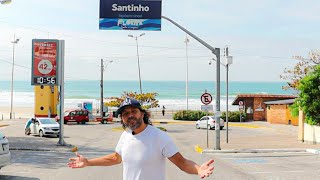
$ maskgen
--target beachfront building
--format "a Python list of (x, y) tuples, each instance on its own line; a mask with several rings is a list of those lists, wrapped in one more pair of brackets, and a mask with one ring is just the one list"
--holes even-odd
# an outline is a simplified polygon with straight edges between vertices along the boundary
[(240, 108), (241, 106), (243, 110), (246, 114), (247, 120), (262, 121), (266, 121), (267, 112), (266, 110), (267, 104), (266, 106), (265, 102), (272, 101), (288, 99), (292, 99), (296, 98), (295, 96), (291, 95), (281, 95), (261, 94), (238, 94), (232, 104), (233, 105), (239, 105)]
[(291, 112), (289, 106), (293, 104), (294, 103), (294, 99), (284, 99), (286, 100), (282, 100), (263, 102), (267, 105), (266, 114), (266, 118), (267, 122), (274, 124), (291, 124), (297, 126), (299, 125), (298, 118), (299, 117), (293, 117), (291, 114)]

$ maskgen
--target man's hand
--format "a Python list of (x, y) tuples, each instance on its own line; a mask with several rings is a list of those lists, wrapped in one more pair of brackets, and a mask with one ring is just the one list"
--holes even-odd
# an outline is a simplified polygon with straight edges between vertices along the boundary
[(212, 173), (214, 168), (213, 166), (209, 166), (215, 161), (212, 159), (207, 162), (201, 165), (198, 170), (198, 174), (201, 178), (202, 179), (206, 177), (209, 177)]
[(77, 153), (76, 154), (77, 158), (70, 158), (69, 161), (70, 161), (67, 165), (72, 168), (82, 168), (88, 166), (88, 160), (83, 156)]

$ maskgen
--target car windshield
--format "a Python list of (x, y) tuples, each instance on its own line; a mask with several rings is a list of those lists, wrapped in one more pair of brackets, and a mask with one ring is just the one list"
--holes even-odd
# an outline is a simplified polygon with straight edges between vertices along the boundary
[(53, 119), (40, 119), (40, 122), (43, 124), (56, 124), (55, 120)]
[(215, 119), (215, 116), (209, 116), (213, 119)]

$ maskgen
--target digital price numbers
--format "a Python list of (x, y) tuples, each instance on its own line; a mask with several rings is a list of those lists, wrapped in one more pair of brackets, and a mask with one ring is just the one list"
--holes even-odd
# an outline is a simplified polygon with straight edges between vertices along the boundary
[(38, 85), (56, 85), (56, 77), (34, 77), (33, 80), (33, 84)]

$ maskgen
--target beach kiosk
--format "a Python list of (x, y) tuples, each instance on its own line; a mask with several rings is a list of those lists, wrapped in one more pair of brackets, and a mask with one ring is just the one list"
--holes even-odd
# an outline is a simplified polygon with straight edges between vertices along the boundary
[(282, 95), (262, 94), (238, 94), (232, 104), (233, 105), (239, 105), (239, 102), (242, 101), (242, 106), (243, 110), (246, 114), (247, 120), (262, 121), (266, 121), (266, 116), (267, 110), (266, 112), (267, 105), (263, 102), (290, 99), (295, 99), (296, 97), (297, 96), (289, 95)]

